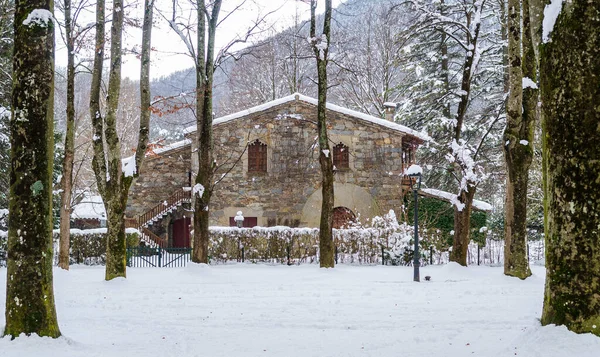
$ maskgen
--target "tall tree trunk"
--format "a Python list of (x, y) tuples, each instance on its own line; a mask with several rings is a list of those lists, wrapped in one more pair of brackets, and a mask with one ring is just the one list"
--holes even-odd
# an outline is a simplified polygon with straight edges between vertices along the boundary
[[(448, 50), (447, 39), (447, 34), (442, 30), (440, 43), (441, 63), (441, 76), (443, 84), (444, 91), (444, 95), (448, 95), (450, 91), (449, 66)], [(451, 109), (450, 102), (444, 105), (443, 111), (443, 115), (447, 118), (451, 118)], [(445, 0), (440, 0), (440, 14), (445, 17), (447, 13), (446, 9)]]
[(527, 89), (529, 110), (533, 109), (533, 112), (523, 113), (523, 69), (535, 76), (535, 58), (531, 42), (529, 14), (529, 7), (525, 7), (527, 0), (523, 2), (524, 35), (523, 43), (527, 45), (522, 59), (521, 54), (521, 0), (508, 0), (508, 33), (509, 93), (507, 101), (507, 123), (503, 137), (505, 158), (507, 170), (505, 213), (505, 221), (504, 274), (524, 279), (531, 275), (527, 255), (527, 198), (528, 176), (533, 154), (533, 128), (537, 99), (532, 96), (531, 90)]
[(600, 297), (599, 293), (600, 269), (600, 182), (599, 178), (600, 143), (600, 75), (600, 5), (598, 1), (574, 0), (563, 5), (551, 35), (551, 42), (544, 44), (541, 49), (541, 83), (543, 122), (544, 157), (546, 262), (547, 266), (544, 305), (541, 321), (543, 325), (552, 324), (563, 325), (577, 333), (591, 333), (600, 336)]
[(59, 265), (62, 269), (69, 270), (70, 246), (70, 226), (72, 183), (73, 172), (74, 150), (75, 116), (75, 69), (74, 36), (72, 27), (71, 4), (71, 0), (64, 0), (65, 33), (67, 49), (67, 96), (65, 146), (64, 150), (63, 171), (61, 182), (60, 228), (59, 251)]
[(332, 231), (333, 219), (334, 191), (332, 153), (329, 146), (327, 131), (326, 109), (327, 87), (327, 69), (328, 53), (330, 42), (332, 7), (331, 0), (325, 0), (325, 12), (322, 37), (317, 38), (316, 33), (316, 0), (311, 0), (311, 23), (310, 32), (312, 48), (316, 58), (318, 75), (318, 99), (317, 114), (318, 126), (317, 124), (319, 147), (320, 151), (319, 155), (319, 159), (322, 175), (322, 201), (319, 238), (320, 262), (320, 267), (333, 268), (335, 263), (334, 256), (334, 248)]
[(107, 191), (102, 195), (107, 213), (107, 242), (105, 279), (109, 280), (119, 277), (126, 277), (126, 246), (123, 217), (125, 208), (122, 202), (122, 178), (121, 147), (116, 126), (116, 117), (118, 108), (121, 85), (122, 42), (123, 20), (123, 0), (114, 0), (112, 17), (111, 34), (109, 77), (106, 104), (106, 109), (104, 133), (107, 149), (105, 154), (108, 167), (108, 176), (102, 179), (107, 180), (106, 185)]
[(502, 47), (503, 51), (502, 53), (503, 75), (504, 92), (506, 95), (509, 91), (509, 73), (508, 69), (509, 65), (508, 54), (508, 20), (507, 13), (506, 0), (499, 0), (500, 14), (501, 37), (503, 45)]
[[(146, 2), (143, 28), (142, 61), (140, 76), (141, 105), (139, 134), (135, 158), (122, 162), (119, 138), (117, 133), (116, 120), (121, 83), (121, 47), (123, 27), (123, 0), (114, 0), (111, 31), (111, 55), (109, 79), (106, 103), (106, 114), (103, 119), (100, 109), (100, 90), (103, 66), (105, 5), (104, 0), (98, 0), (96, 11), (96, 45), (90, 99), (90, 113), (94, 130), (93, 144), (94, 148), (94, 156), (92, 162), (98, 189), (103, 199), (107, 214), (107, 239), (105, 280), (110, 280), (117, 277), (126, 277), (126, 240), (124, 218), (129, 189), (134, 178), (138, 176), (146, 150), (149, 130), (150, 104), (149, 80), (150, 42), (153, 6), (151, 2)], [(123, 165), (135, 165), (134, 169), (127, 167), (127, 172), (123, 172)]]
[[(464, 160), (461, 155), (453, 150), (454, 163), (455, 171), (458, 172), (461, 178), (461, 185), (457, 200), (464, 206), (461, 210), (457, 205), (454, 210), (454, 228), (453, 247), (450, 256), (450, 261), (456, 262), (464, 266), (467, 265), (467, 250), (470, 239), (470, 229), (471, 209), (477, 185), (478, 183), (466, 177), (469, 170), (472, 170)], [(481, 23), (479, 22), (474, 24), (474, 32), (467, 34), (467, 41), (471, 50), (466, 52), (461, 83), (461, 94), (457, 109), (456, 121), (456, 125), (454, 129), (454, 141), (456, 145), (460, 145), (463, 125), (469, 104), (469, 98), (471, 90), (471, 85), (476, 66), (475, 58), (478, 44), (478, 39), (481, 27)], [(471, 20), (473, 16), (478, 17), (477, 12), (481, 15), (482, 8), (475, 7), (473, 12), (467, 14), (467, 27), (471, 27)], [(464, 188), (462, 178), (464, 178)]]
[[(140, 69), (140, 119), (138, 142), (135, 159), (137, 168), (140, 168), (146, 153), (149, 136), (149, 131), (151, 112), (150, 68), (151, 62), (151, 39), (153, 22), (154, 4), (154, 0), (145, 0), (144, 7), (144, 18), (142, 26), (141, 66)], [(136, 169), (136, 175), (140, 174)]]
[(6, 306), (5, 313), (6, 324), (4, 335), (18, 336), (22, 333), (53, 337), (60, 336), (54, 303), (52, 261), (53, 257), (52, 236), (52, 198), (53, 136), (54, 48), (54, 25), (51, 14), (53, 2), (46, 0), (16, 1), (14, 28), (14, 40), (12, 114), (10, 123), (11, 135), (11, 156)]
[[(212, 110), (212, 92), (214, 68), (214, 52), (217, 24), (222, 0), (217, 0), (212, 3), (212, 8), (210, 18), (205, 14), (209, 13), (203, 0), (198, 3), (198, 29), (196, 64), (196, 112), (198, 159), (199, 170), (195, 181), (194, 196), (195, 200), (194, 207), (194, 241), (191, 260), (196, 263), (209, 263), (208, 257), (209, 235), (209, 207), (213, 189), (213, 180), (215, 165), (213, 161)], [(205, 37), (208, 30), (208, 39)]]
[(454, 231), (453, 246), (450, 255), (450, 260), (463, 266), (467, 266), (468, 248), (470, 237), (470, 220), (472, 211), (473, 199), (475, 194), (476, 188), (475, 186), (471, 186), (467, 191), (460, 191), (459, 200), (464, 206), (460, 210), (455, 205), (454, 210)]

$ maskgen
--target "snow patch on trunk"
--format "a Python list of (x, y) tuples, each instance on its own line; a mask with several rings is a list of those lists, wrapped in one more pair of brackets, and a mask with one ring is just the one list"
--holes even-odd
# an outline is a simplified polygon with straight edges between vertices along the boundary
[(124, 176), (127, 177), (133, 177), (137, 172), (136, 164), (135, 159), (135, 155), (133, 155), (122, 160), (122, 171)]
[(526, 77), (523, 77), (522, 80), (522, 85), (523, 89), (527, 88), (538, 89), (538, 87), (536, 83), (530, 78)]
[(53, 14), (49, 10), (43, 9), (35, 9), (30, 12), (27, 17), (22, 24), (26, 26), (32, 27), (34, 26), (47, 27), (49, 23), (53, 18)]
[(550, 35), (555, 25), (557, 19), (562, 9), (563, 4), (564, 0), (552, 0), (550, 4), (546, 5), (544, 10), (542, 39), (543, 43), (550, 42)]

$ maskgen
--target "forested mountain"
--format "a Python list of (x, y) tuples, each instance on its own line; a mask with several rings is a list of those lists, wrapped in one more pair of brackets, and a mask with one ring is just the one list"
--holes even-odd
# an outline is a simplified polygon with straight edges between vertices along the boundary
[[(476, 177), (479, 192), (497, 206), (501, 206), (504, 179), (501, 141), (505, 117), (503, 98), (505, 88), (503, 20), (504, 13), (498, 1), (485, 2), (485, 7), (467, 6), (458, 1), (423, 1), (419, 2), (351, 0), (339, 6), (333, 13), (331, 49), (331, 63), (328, 67), (330, 82), (328, 101), (382, 118), (385, 102), (397, 103), (396, 121), (427, 133), (436, 140), (418, 152), (421, 160), (429, 166), (424, 180), (431, 187), (456, 191), (465, 176)], [(298, 91), (316, 97), (316, 69), (307, 39), (310, 24), (297, 18), (292, 26), (248, 48), (234, 58), (227, 59), (215, 73), (214, 112), (217, 117), (269, 101)], [(174, 73), (153, 83), (153, 95), (166, 97), (192, 92), (194, 84), (192, 69)], [(179, 110), (174, 114), (155, 116), (153, 133), (158, 137), (179, 138), (182, 129), (194, 121), (190, 110)], [(471, 163), (456, 172), (447, 158), (458, 152), (472, 156)], [(452, 151), (452, 143), (455, 138), (457, 143)], [(458, 115), (460, 128), (456, 129)]]
[[(505, 81), (503, 10), (502, 1), (489, 1), (479, 10), (474, 4), (465, 8), (460, 1), (421, 1), (410, 3), (392, 0), (388, 1), (348, 0), (333, 11), (330, 60), (328, 101), (382, 118), (385, 102), (397, 103), (396, 121), (427, 133), (436, 140), (418, 151), (419, 161), (426, 165), (425, 182), (427, 186), (455, 192), (464, 184), (463, 179), (468, 176), (477, 179), (477, 195), (501, 208), (504, 177), (502, 146), (502, 132), (505, 121), (504, 95)], [(215, 118), (297, 92), (316, 97), (316, 68), (308, 40), (309, 23), (297, 16), (290, 27), (248, 47), (223, 61), (216, 71), (213, 96)], [(154, 80), (150, 86), (155, 105), (151, 126), (151, 139), (165, 144), (183, 138), (183, 128), (193, 125), (195, 118), (190, 106), (194, 103), (195, 72), (191, 67)], [(77, 107), (78, 119), (76, 164), (80, 163), (81, 189), (94, 186), (89, 164), (91, 134), (88, 115), (89, 76), (82, 73), (77, 76)], [(123, 155), (130, 154), (135, 142), (139, 96), (138, 82), (124, 79), (119, 110), (120, 134)], [(60, 72), (57, 76), (55, 107), (58, 129), (63, 128), (64, 108), (64, 85)], [(470, 163), (457, 171), (452, 156), (468, 154)], [(532, 191), (534, 217), (539, 216), (540, 189)], [(539, 176), (534, 171), (534, 185), (540, 186)], [(477, 25), (480, 33), (474, 42)], [(459, 115), (460, 129), (456, 129)]]

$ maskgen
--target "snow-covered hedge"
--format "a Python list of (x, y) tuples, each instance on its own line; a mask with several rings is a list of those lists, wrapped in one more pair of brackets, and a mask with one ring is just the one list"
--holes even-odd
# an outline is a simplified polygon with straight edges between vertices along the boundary
[[(99, 228), (97, 229), (82, 230), (76, 229), (71, 229), (70, 242), (70, 264), (97, 265), (103, 265), (106, 260), (106, 228)], [(128, 246), (138, 246), (140, 236), (138, 231), (129, 227), (126, 231), (127, 242)], [(57, 229), (53, 232), (54, 248), (55, 262), (58, 262), (59, 240), (59, 233)]]
[[(210, 227), (211, 239), (209, 249), (212, 262), (225, 262), (231, 260), (241, 260), (243, 251), (245, 260), (288, 264), (312, 263), (317, 261), (319, 255), (318, 242), (319, 230), (315, 228), (292, 228), (283, 226), (269, 227), (239, 228), (235, 227)], [(410, 249), (412, 227), (398, 224), (395, 213), (391, 211), (383, 217), (375, 217), (368, 227), (358, 225), (347, 229), (334, 229), (333, 233), (338, 263), (365, 264), (382, 264), (382, 253), (388, 264), (404, 264), (406, 254)]]

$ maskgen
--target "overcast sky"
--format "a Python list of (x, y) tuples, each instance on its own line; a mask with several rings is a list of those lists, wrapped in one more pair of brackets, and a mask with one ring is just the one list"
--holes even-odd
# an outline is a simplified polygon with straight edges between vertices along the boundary
[[(247, 0), (242, 8), (228, 16), (218, 29), (216, 37), (216, 51), (226, 45), (239, 34), (244, 33), (256, 20), (271, 12), (276, 11), (266, 17), (263, 29), (272, 29), (269, 31), (280, 31), (292, 24), (296, 13), (304, 20), (310, 19), (310, 8), (306, 2), (295, 0)], [(151, 77), (157, 78), (182, 69), (193, 67), (193, 61), (186, 53), (186, 47), (178, 36), (158, 12), (162, 11), (170, 19), (172, 6), (172, 0), (157, 0), (157, 10), (154, 15), (155, 23), (152, 35), (152, 46), (155, 50), (152, 55)], [(123, 56), (123, 65), (122, 69), (123, 77), (139, 79), (139, 60), (133, 55)], [(124, 35), (124, 47), (130, 47), (141, 44), (141, 31), (129, 28)], [(57, 36), (56, 66), (66, 66), (66, 51), (61, 39)], [(221, 20), (244, 0), (224, 0), (220, 15)], [(188, 0), (180, 0), (179, 3), (183, 13), (192, 7)], [(319, 6), (318, 12), (322, 13), (324, 9), (324, 0), (318, 0)], [(94, 14), (90, 11), (90, 18), (81, 20), (81, 25), (93, 20)], [(143, 0), (137, 7), (140, 19), (142, 15)], [(334, 8), (345, 0), (333, 0)], [(262, 38), (266, 37), (268, 33), (263, 33)], [(107, 24), (108, 31), (111, 24)], [(108, 47), (105, 53), (109, 53)]]

